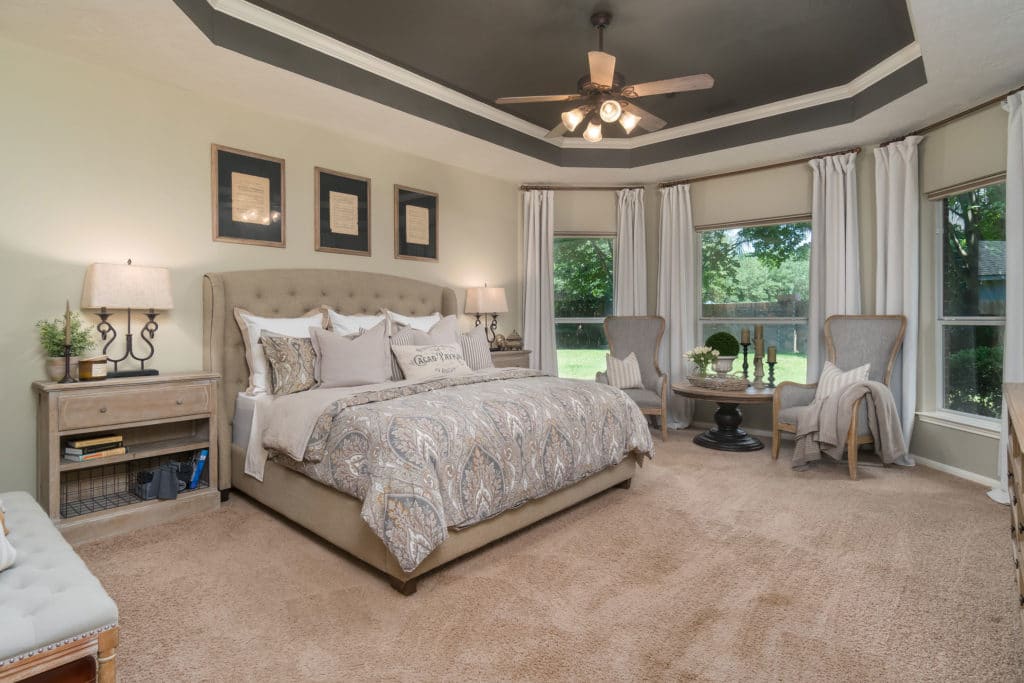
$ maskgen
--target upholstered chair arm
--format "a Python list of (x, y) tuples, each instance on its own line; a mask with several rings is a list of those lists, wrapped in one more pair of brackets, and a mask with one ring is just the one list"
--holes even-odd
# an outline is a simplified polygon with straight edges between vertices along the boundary
[(777, 421), (779, 412), (787, 408), (808, 405), (813, 401), (816, 390), (818, 384), (804, 384), (788, 381), (784, 381), (777, 385), (774, 393), (773, 404), (773, 421)]
[(595, 381), (599, 383), (608, 384), (607, 376), (606, 372), (597, 372), (595, 377)]

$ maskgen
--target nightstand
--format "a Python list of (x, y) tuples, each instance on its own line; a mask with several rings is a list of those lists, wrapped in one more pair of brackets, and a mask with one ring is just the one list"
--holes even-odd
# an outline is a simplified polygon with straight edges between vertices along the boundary
[[(220, 503), (217, 481), (217, 416), (219, 374), (206, 372), (111, 379), (76, 383), (34, 382), (33, 387), (37, 397), (37, 475), (38, 501), (69, 542), (78, 543), (179, 518), (188, 514), (216, 510)], [(135, 493), (138, 472), (172, 462), (191, 459), (200, 449), (208, 449), (208, 456), (197, 488), (179, 492), (176, 499), (143, 499)], [(120, 436), (126, 452), (76, 463), (65, 458), (63, 453), (69, 442), (109, 436)]]
[(530, 350), (518, 350), (516, 351), (491, 351), (491, 355), (492, 361), (495, 367), (512, 367), (529, 368)]

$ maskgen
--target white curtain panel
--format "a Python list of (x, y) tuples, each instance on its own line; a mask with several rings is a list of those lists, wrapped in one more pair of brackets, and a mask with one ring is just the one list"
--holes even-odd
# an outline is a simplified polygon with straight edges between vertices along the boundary
[[(1009, 96), (1003, 106), (1008, 112), (1008, 139), (1005, 222), (1006, 232), (1006, 311), (1003, 353), (1003, 382), (1024, 382), (1024, 93), (1018, 92)], [(1003, 407), (998, 459), (1001, 488), (990, 491), (989, 496), (999, 502), (1008, 503), (1007, 486), (1007, 473), (1008, 425), (1007, 408), (1004, 401)]]
[[(662, 370), (669, 374), (670, 382), (679, 382), (687, 376), (687, 362), (682, 355), (696, 346), (697, 328), (696, 235), (693, 224), (689, 185), (676, 185), (660, 189), (660, 256), (657, 313), (666, 320), (666, 332), (661, 344), (659, 364)], [(668, 395), (669, 426), (675, 429), (688, 427), (693, 419), (694, 402), (673, 393), (670, 388)]]
[(647, 315), (647, 300), (644, 192), (643, 188), (621, 189), (616, 192), (617, 202), (617, 227), (615, 251), (614, 282), (614, 314), (624, 316)]
[(875, 149), (876, 229), (876, 292), (875, 313), (887, 315), (902, 314), (908, 319), (901, 358), (894, 369), (893, 384), (896, 395), (901, 397), (901, 416), (904, 435), (907, 444), (911, 442), (916, 406), (917, 364), (919, 317), (920, 230), (919, 209), (920, 205), (918, 149), (922, 136), (909, 136), (903, 140)]
[(812, 209), (812, 237), (810, 267), (810, 299), (808, 345), (808, 382), (816, 381), (826, 357), (826, 351), (823, 328), (825, 320), (831, 315), (860, 313), (859, 239), (857, 201), (856, 152), (814, 159), (809, 162), (813, 172)]
[(554, 193), (550, 190), (530, 190), (525, 192), (523, 205), (525, 270), (524, 279), (524, 348), (531, 350), (530, 367), (557, 377), (558, 371), (555, 338), (554, 313), (553, 264), (554, 215), (553, 211)]

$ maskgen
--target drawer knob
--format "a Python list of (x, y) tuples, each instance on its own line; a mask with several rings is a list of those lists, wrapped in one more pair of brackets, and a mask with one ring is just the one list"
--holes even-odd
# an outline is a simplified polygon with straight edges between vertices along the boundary
[(107, 411), (107, 407), (105, 406), (103, 406), (99, 408), (99, 412), (102, 413), (106, 413)]
[(176, 400), (176, 405), (180, 406), (183, 405), (184, 401), (183, 399), (179, 398), (177, 399)]

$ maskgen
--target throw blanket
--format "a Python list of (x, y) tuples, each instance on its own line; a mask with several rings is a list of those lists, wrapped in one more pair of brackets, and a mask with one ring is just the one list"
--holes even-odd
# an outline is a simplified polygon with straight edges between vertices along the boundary
[(853, 384), (821, 400), (816, 400), (801, 410), (797, 418), (796, 444), (793, 457), (793, 467), (798, 467), (821, 458), (823, 453), (838, 461), (842, 459), (853, 414), (853, 403), (862, 398), (867, 411), (867, 426), (873, 438), (875, 451), (884, 463), (914, 464), (907, 456), (907, 448), (903, 436), (898, 410), (891, 392), (887, 386), (878, 382), (869, 381)]
[(654, 453), (647, 422), (635, 403), (619, 390), (599, 383), (552, 378), (526, 369), (506, 369), (384, 387), (379, 386), (333, 400), (319, 415), (300, 450), (292, 450), (302, 435), (292, 434), (284, 422), (294, 410), (272, 411), (264, 435), (264, 445), (284, 455), (277, 461), (363, 501), (361, 515), (407, 572), (413, 571), (448, 535), (448, 529), (468, 526), (568, 486), (632, 456), (639, 460)]

